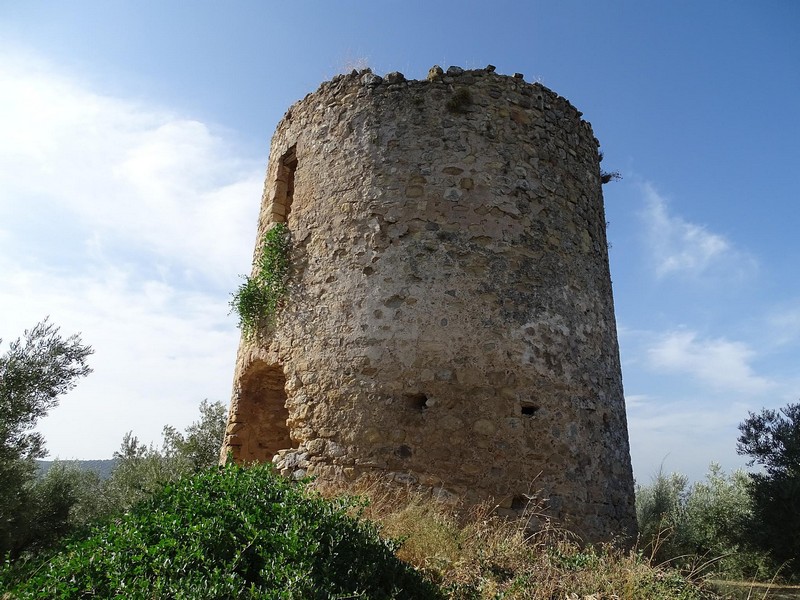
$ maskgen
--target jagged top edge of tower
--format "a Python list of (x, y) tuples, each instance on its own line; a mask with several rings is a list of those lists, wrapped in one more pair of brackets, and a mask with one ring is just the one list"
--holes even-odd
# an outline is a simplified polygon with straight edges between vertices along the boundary
[(293, 109), (299, 104), (310, 98), (339, 88), (356, 84), (374, 92), (382, 88), (394, 91), (414, 85), (441, 84), (456, 84), (461, 83), (468, 85), (471, 77), (493, 77), (499, 80), (512, 81), (518, 84), (540, 89), (577, 113), (578, 118), (582, 120), (583, 115), (570, 101), (539, 82), (526, 82), (522, 73), (515, 73), (511, 75), (504, 75), (496, 72), (496, 66), (489, 64), (485, 68), (473, 69), (466, 69), (456, 66), (449, 66), (446, 70), (437, 65), (430, 68), (426, 79), (407, 79), (404, 74), (398, 71), (392, 71), (383, 76), (373, 73), (372, 68), (354, 69), (348, 73), (335, 75), (329, 80), (322, 82), (316, 90), (307, 94), (304, 98), (293, 103), (288, 109), (282, 120), (291, 119)]

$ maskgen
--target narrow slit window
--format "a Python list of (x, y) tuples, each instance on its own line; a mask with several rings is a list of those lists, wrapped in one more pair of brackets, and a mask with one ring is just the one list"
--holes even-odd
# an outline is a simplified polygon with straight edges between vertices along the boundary
[(292, 146), (281, 158), (279, 162), (274, 196), (272, 205), (272, 216), (274, 222), (288, 222), (288, 220), (294, 198), (295, 184), (295, 175), (298, 163), (296, 152), (296, 147)]

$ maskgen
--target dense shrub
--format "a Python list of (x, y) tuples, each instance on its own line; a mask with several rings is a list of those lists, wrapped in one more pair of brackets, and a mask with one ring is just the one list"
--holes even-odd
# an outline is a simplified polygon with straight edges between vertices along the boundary
[(184, 476), (215, 466), (219, 461), (219, 452), (227, 421), (227, 411), (222, 403), (203, 400), (199, 407), (200, 419), (189, 425), (183, 434), (171, 426), (165, 426), (162, 431), (163, 439), (160, 448), (142, 443), (130, 432), (124, 436), (120, 449), (114, 453), (115, 465), (110, 478), (103, 485), (102, 493), (105, 499), (106, 511), (101, 516), (125, 511), (135, 504), (147, 498), (167, 484)]
[(774, 561), (782, 566), (782, 573), (796, 580), (800, 579), (800, 403), (791, 403), (778, 410), (764, 409), (758, 414), (750, 413), (747, 419), (739, 426), (740, 434), (737, 445), (737, 452), (750, 457), (749, 465), (759, 465), (762, 471), (750, 474), (748, 486), (753, 502), (753, 513), (749, 528), (751, 545), (768, 553)]
[(438, 598), (435, 588), (424, 581), (418, 573), (395, 557), (396, 543), (379, 538), (376, 526), (348, 515), (353, 505), (345, 501), (328, 501), (273, 474), (269, 466), (257, 466), (247, 469), (232, 466), (181, 479), (170, 485), (123, 516), (97, 528), (89, 536), (71, 540), (58, 554), (4, 570), (3, 578), (15, 598), (192, 598), (215, 599), (238, 598)]
[(674, 473), (667, 475), (660, 470), (650, 485), (636, 485), (636, 509), (641, 548), (658, 563), (666, 562), (677, 557), (684, 555), (687, 546), (688, 528), (686, 509), (688, 494), (688, 479), (682, 474)]
[(749, 542), (753, 525), (753, 508), (748, 475), (740, 470), (727, 475), (718, 464), (711, 463), (706, 479), (690, 485), (684, 475), (674, 473), (668, 476), (660, 471), (649, 486), (637, 486), (636, 495), (637, 516), (640, 535), (640, 547), (658, 563), (666, 563), (686, 569), (713, 572), (724, 577), (770, 579), (775, 573), (776, 567), (764, 553), (751, 548)]

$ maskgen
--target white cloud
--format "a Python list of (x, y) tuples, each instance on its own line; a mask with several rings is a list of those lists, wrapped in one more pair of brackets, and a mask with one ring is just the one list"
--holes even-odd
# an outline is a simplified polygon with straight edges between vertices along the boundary
[(89, 361), (94, 370), (40, 425), (52, 454), (68, 458), (108, 458), (129, 429), (146, 441), (159, 440), (162, 425), (184, 426), (197, 417), (198, 402), (206, 398), (228, 402), (238, 336), (234, 317), (228, 316), (228, 295), (239, 283), (238, 274), (249, 270), (266, 157), (246, 158), (224, 136), (203, 123), (163, 109), (98, 93), (46, 63), (0, 47), (0, 284), (0, 336), (8, 342), (47, 315), (67, 334), (79, 331), (96, 352)]
[(773, 382), (756, 374), (749, 364), (756, 354), (744, 343), (723, 339), (699, 339), (696, 333), (691, 331), (673, 331), (663, 335), (647, 349), (647, 353), (650, 364), (653, 368), (662, 371), (687, 374), (715, 389), (736, 392), (743, 394), (761, 394), (774, 387)]
[(625, 402), (626, 406), (629, 410), (635, 408), (645, 405), (653, 399), (648, 394), (625, 394)]
[(669, 214), (667, 203), (651, 184), (644, 182), (643, 187), (646, 203), (646, 207), (643, 213), (647, 231), (647, 243), (649, 244), (656, 274), (659, 278), (672, 275), (704, 276), (711, 274), (712, 270), (738, 279), (748, 274), (755, 266), (755, 261), (745, 253), (738, 250), (723, 236), (711, 232), (704, 227), (684, 220), (680, 217)]
[(203, 123), (159, 109), (99, 94), (58, 73), (44, 63), (19, 59), (0, 52), (0, 174), (0, 213), (5, 219), (5, 229), (35, 229), (34, 221), (58, 215), (75, 221), (70, 225), (99, 233), (106, 245), (123, 243), (138, 250), (157, 253), (163, 260), (216, 281), (233, 271), (248, 270), (262, 182), (263, 158), (243, 161), (226, 141)]
[(702, 479), (709, 464), (713, 461), (719, 463), (728, 471), (744, 467), (747, 458), (738, 456), (735, 449), (739, 423), (745, 418), (750, 407), (744, 403), (732, 402), (715, 402), (710, 405), (695, 401), (677, 401), (673, 398), (668, 401), (664, 398), (652, 397), (649, 402), (627, 407), (633, 468), (637, 482), (647, 484), (662, 465), (665, 472), (679, 472), (685, 474), (692, 480)]
[(228, 317), (224, 298), (195, 290), (177, 288), (161, 281), (143, 280), (113, 266), (104, 266), (77, 277), (68, 272), (44, 269), (38, 271), (22, 270), (7, 261), (0, 261), (4, 284), (0, 290), (0, 314), (4, 314), (2, 335), (6, 342), (17, 337), (48, 314), (65, 335), (81, 331), (82, 341), (96, 350), (89, 362), (94, 372), (61, 400), (60, 405), (40, 425), (52, 453), (67, 458), (106, 458), (118, 447), (124, 432), (131, 430), (147, 442), (159, 439), (164, 424), (184, 425), (197, 416), (197, 405), (206, 397), (227, 403), (238, 336), (233, 317)]

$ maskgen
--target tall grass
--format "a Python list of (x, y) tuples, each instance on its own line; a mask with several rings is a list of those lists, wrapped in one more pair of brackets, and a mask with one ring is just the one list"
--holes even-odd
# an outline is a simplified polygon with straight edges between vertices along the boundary
[[(694, 600), (717, 597), (699, 580), (693, 580), (675, 569), (651, 566), (650, 556), (638, 551), (625, 551), (610, 545), (588, 546), (544, 516), (539, 505), (531, 503), (523, 517), (514, 520), (497, 516), (492, 505), (485, 504), (467, 510), (435, 499), (423, 492), (383, 485), (375, 480), (347, 490), (369, 500), (362, 516), (378, 524), (383, 535), (403, 540), (397, 555), (433, 580), (452, 599), (592, 600), (611, 599)], [(344, 490), (327, 487), (322, 493), (341, 495)]]

